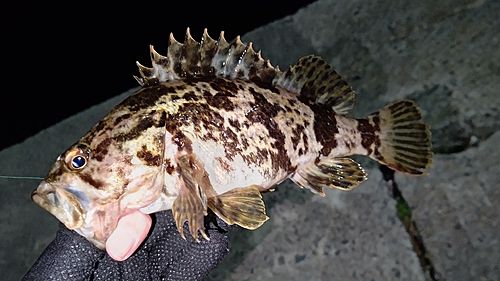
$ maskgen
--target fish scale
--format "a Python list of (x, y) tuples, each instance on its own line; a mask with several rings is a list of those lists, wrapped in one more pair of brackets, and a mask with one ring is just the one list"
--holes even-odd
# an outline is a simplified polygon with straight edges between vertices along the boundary
[(345, 116), (354, 103), (354, 91), (320, 56), (305, 56), (285, 71), (275, 68), (248, 44), (244, 44), (238, 36), (232, 44), (226, 41), (222, 33), (218, 40), (211, 39), (206, 30), (200, 43), (191, 38), (188, 29), (184, 43), (178, 43), (171, 34), (167, 55), (163, 56), (150, 47), (152, 67), (148, 68), (138, 64), (141, 77), (135, 77), (142, 87), (116, 107), (84, 136), (57, 159), (49, 173), (32, 195), (34, 201), (54, 215), (69, 228), (75, 230), (102, 249), (122, 216), (136, 209), (147, 214), (171, 209), (181, 236), (186, 221), (192, 236), (197, 240), (201, 237), (208, 239), (204, 231), (204, 218), (209, 209), (229, 224), (236, 224), (249, 229), (256, 229), (268, 219), (260, 193), (289, 178), (299, 186), (324, 196), (324, 187), (350, 190), (366, 180), (366, 173), (360, 165), (346, 156), (355, 154), (366, 155), (392, 168), (408, 174), (423, 174), (431, 162), (430, 132), (427, 126), (420, 122), (421, 112), (413, 101), (397, 101), (363, 119), (354, 119)]

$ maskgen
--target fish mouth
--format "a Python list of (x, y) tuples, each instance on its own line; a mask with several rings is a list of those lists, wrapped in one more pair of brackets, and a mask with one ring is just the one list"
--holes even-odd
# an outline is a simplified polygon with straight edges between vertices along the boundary
[(75, 196), (71, 193), (62, 188), (55, 187), (45, 181), (40, 184), (38, 188), (32, 192), (31, 197), (34, 202), (52, 214), (69, 229), (73, 229), (80, 228), (83, 224), (85, 220), (85, 212), (83, 206)]

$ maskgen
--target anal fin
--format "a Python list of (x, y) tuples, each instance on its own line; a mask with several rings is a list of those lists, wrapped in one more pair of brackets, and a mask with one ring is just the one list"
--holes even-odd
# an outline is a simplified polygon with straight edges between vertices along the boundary
[(316, 162), (311, 162), (303, 168), (297, 170), (297, 171), (292, 178), (292, 180), (301, 187), (309, 189), (314, 193), (324, 196), (324, 187), (335, 188), (343, 190), (351, 190), (366, 180), (366, 173), (358, 163), (349, 158), (327, 158), (315, 163)]
[(258, 186), (253, 186), (241, 188), (235, 188), (215, 197), (208, 198), (208, 207), (225, 222), (230, 225), (236, 224), (244, 228), (253, 230), (261, 226), (268, 218), (265, 211), (265, 206)]
[(174, 218), (176, 222), (177, 228), (181, 236), (185, 239), (184, 232), (184, 222), (187, 221), (190, 233), (195, 240), (199, 242), (198, 235), (198, 230), (204, 238), (208, 240), (209, 239), (204, 230), (204, 218), (207, 214), (207, 200), (206, 196), (198, 182), (195, 176), (197, 172), (192, 169), (189, 157), (185, 155), (178, 158), (178, 163), (180, 167), (180, 173), (182, 181), (178, 196), (173, 203), (172, 210)]

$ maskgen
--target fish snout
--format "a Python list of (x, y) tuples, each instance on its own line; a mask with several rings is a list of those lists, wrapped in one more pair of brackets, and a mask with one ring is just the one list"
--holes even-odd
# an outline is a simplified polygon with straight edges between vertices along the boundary
[(75, 229), (81, 227), (85, 220), (85, 213), (82, 205), (73, 194), (60, 187), (54, 186), (44, 181), (38, 186), (38, 188), (32, 192), (31, 197), (34, 202), (52, 214), (69, 229)]

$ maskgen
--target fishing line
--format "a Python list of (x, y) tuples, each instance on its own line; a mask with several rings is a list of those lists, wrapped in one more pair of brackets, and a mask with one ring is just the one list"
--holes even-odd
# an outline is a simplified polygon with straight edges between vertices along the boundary
[(23, 176), (1, 176), (0, 174), (0, 178), (7, 179), (25, 179), (38, 180), (42, 180), (45, 178), (39, 177)]

